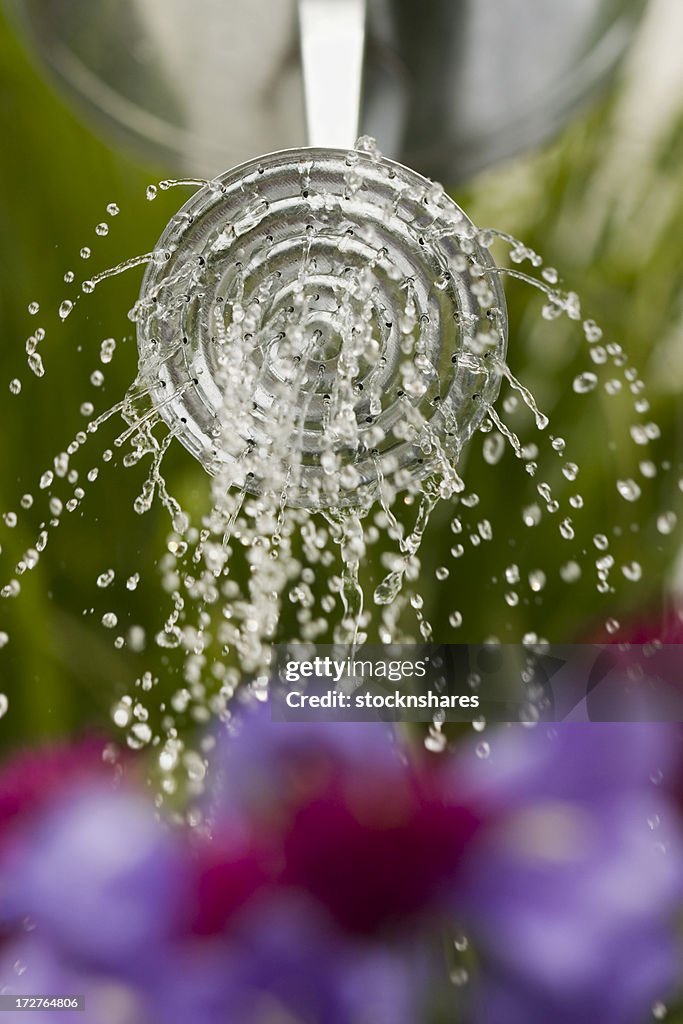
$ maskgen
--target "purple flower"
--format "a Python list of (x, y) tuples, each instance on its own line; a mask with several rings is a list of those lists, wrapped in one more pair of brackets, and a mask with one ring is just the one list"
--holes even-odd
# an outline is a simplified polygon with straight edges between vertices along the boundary
[[(195, 1024), (263, 1024), (264, 1018), (361, 1024), (370, 1008), (379, 1024), (413, 1024), (423, 986), (416, 970), (425, 957), (406, 957), (404, 947), (351, 940), (339, 932), (326, 908), (303, 893), (281, 884), (270, 862), (277, 847), (272, 831), (265, 835), (262, 820), (244, 821), (240, 829), (224, 823), (209, 842), (202, 835), (184, 836), (157, 821), (151, 801), (126, 786), (116, 790), (88, 781), (63, 790), (27, 824), (4, 867), (3, 878), (8, 893), (5, 922), (14, 929), (0, 956), (0, 985), (6, 993), (31, 995), (43, 992), (86, 996), (86, 1015), (68, 1013), (65, 1019), (100, 1024), (183, 1024), (190, 1019)], [(351, 759), (356, 768), (365, 762)]]
[(140, 1024), (152, 1019), (147, 1016), (148, 1006), (139, 992), (121, 977), (85, 972), (67, 958), (63, 957), (53, 942), (45, 942), (34, 934), (19, 937), (0, 950), (0, 989), (4, 995), (32, 997), (40, 995), (70, 998), (78, 995), (85, 1001), (85, 1011), (73, 1009), (61, 1009), (57, 1011), (5, 1011), (2, 1015), (5, 1024), (24, 1024), (27, 1018), (39, 1024), (55, 1021), (65, 1024)]
[(75, 961), (99, 969), (134, 974), (142, 970), (156, 946), (174, 933), (187, 918), (187, 867), (180, 845), (157, 820), (148, 799), (128, 791), (113, 792), (92, 786), (57, 800), (24, 838), (7, 870), (13, 884), (5, 900), (7, 917), (17, 920), (27, 916), (39, 923), (41, 938)]
[(216, 748), (211, 762), (205, 803), (208, 819), (221, 823), (229, 819), (234, 828), (239, 822), (243, 828), (251, 829), (255, 821), (274, 822), (292, 803), (304, 803), (307, 796), (323, 789), (332, 774), (361, 773), (366, 780), (378, 774), (400, 787), (405, 777), (409, 750), (392, 728), (382, 723), (288, 723), (273, 721), (269, 704), (253, 703), (245, 706), (232, 723), (221, 725), (216, 734)]
[(115, 787), (91, 776), (59, 787), (15, 827), (0, 863), (6, 938), (0, 949), (0, 983), (12, 993), (86, 995), (87, 1014), (63, 1016), (83, 1024), (260, 1024), (283, 1021), (301, 1024), (418, 1024), (437, 1003), (455, 1018), (457, 991), (447, 985), (442, 936), (465, 930), (481, 965), (468, 989), (468, 1019), (478, 1024), (575, 1024), (638, 1024), (654, 1000), (667, 996), (679, 957), (673, 928), (683, 893), (678, 817), (666, 789), (676, 770), (674, 736), (662, 725), (570, 725), (490, 730), (485, 751), (465, 742), (455, 755), (432, 758), (412, 750), (383, 725), (272, 723), (269, 708), (257, 708), (217, 735), (200, 828), (172, 828), (157, 819), (151, 800), (126, 784)]
[(211, 805), (215, 824), (234, 814), (256, 823), (260, 832), (276, 843), (281, 866), (277, 876), (280, 884), (301, 889), (322, 904), (340, 928), (361, 935), (369, 935), (415, 925), (415, 919), (431, 910), (436, 914), (445, 894), (455, 883), (464, 853), (482, 822), (474, 801), (460, 799), (457, 783), (445, 790), (433, 762), (420, 764), (397, 744), (396, 734), (383, 724), (272, 723), (267, 706), (249, 712), (237, 736), (219, 740)]
[(471, 795), (497, 814), (492, 828), (478, 836), (453, 904), (483, 957), (484, 967), (474, 1017), (483, 1022), (501, 1019), (513, 1024), (586, 1020), (617, 1024), (644, 1020), (651, 1004), (672, 989), (681, 957), (674, 931), (674, 916), (681, 908), (683, 877), (679, 828), (671, 805), (654, 783), (673, 770), (674, 734), (666, 727), (632, 723), (619, 725), (571, 724), (529, 731), (518, 725), (501, 731), (492, 739), (490, 758), (464, 757), (455, 768), (459, 781), (467, 781)]
[[(218, 975), (222, 980), (222, 998), (216, 1006), (216, 1023), (255, 1024), (284, 1021), (305, 1024), (363, 1024), (370, 1019), (377, 1024), (414, 1024), (419, 1020), (426, 976), (425, 957), (400, 945), (357, 942), (338, 932), (323, 909), (302, 895), (279, 891), (256, 900), (232, 922), (223, 947)], [(184, 1001), (176, 995), (164, 1007), (164, 1024), (184, 1024), (188, 1020), (196, 1020), (191, 999)]]
[(439, 770), (424, 772), (395, 743), (382, 725), (365, 725), (359, 735), (352, 726), (270, 724), (262, 711), (247, 719), (236, 744), (219, 742), (218, 776), (222, 786), (217, 808), (238, 806), (243, 813), (281, 821), (283, 865), (280, 881), (300, 887), (322, 904), (341, 928), (366, 936), (395, 932), (431, 915), (433, 923), (447, 905), (452, 921), (468, 930), (485, 965), (471, 1013), (480, 1021), (498, 1020), (493, 1005), (503, 1007), (511, 1022), (588, 1019), (616, 1024), (639, 1020), (650, 1004), (673, 987), (678, 952), (673, 922), (683, 895), (681, 843), (675, 810), (653, 781), (675, 773), (677, 737), (669, 727), (639, 723), (612, 725), (559, 725), (555, 729), (512, 727), (490, 733), (490, 756), (481, 758), (470, 743), (458, 756), (437, 762)]
[(16, 754), (0, 770), (0, 855), (13, 840), (26, 822), (46, 808), (64, 791), (72, 792), (74, 788), (94, 780), (113, 785), (122, 775), (123, 763), (127, 756), (102, 740), (92, 737), (69, 746), (63, 744), (45, 747), (38, 750), (24, 750)]

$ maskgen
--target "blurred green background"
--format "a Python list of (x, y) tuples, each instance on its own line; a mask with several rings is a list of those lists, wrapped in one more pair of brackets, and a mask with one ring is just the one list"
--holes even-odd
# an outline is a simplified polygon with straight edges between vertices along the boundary
[[(552, 424), (545, 436), (538, 436), (526, 411), (503, 415), (524, 441), (540, 447), (538, 476), (533, 480), (509, 450), (495, 467), (484, 463), (480, 438), (473, 440), (464, 470), (468, 490), (480, 496), (477, 507), (465, 510), (465, 539), (451, 533), (452, 508), (441, 506), (424, 540), (421, 591), (436, 641), (478, 641), (493, 635), (513, 642), (530, 630), (559, 642), (596, 636), (606, 618), (661, 620), (676, 599), (672, 572), (680, 540), (678, 527), (665, 537), (655, 527), (659, 513), (679, 510), (683, 365), (683, 174), (683, 103), (641, 44), (612, 89), (544, 149), (508, 162), (452, 193), (477, 223), (514, 233), (560, 271), (564, 286), (580, 293), (585, 314), (599, 320), (607, 341), (621, 344), (644, 380), (661, 436), (645, 450), (631, 440), (632, 395), (576, 395), (570, 385), (576, 373), (593, 368), (579, 327), (565, 319), (549, 324), (540, 316), (541, 296), (522, 285), (510, 285), (510, 368), (532, 391)], [(14, 529), (0, 522), (3, 584), (50, 514), (37, 480), (87, 420), (78, 409), (90, 400), (100, 412), (121, 398), (137, 372), (134, 330), (126, 315), (139, 289), (140, 269), (106, 283), (62, 324), (56, 309), (92, 273), (150, 248), (185, 195), (174, 189), (148, 204), (144, 189), (169, 169), (145, 167), (106, 145), (79, 122), (34, 67), (6, 21), (0, 22), (1, 261), (0, 314), (2, 325), (0, 427), (0, 510), (21, 513)], [(115, 648), (114, 637), (139, 624), (153, 637), (170, 609), (156, 567), (170, 529), (167, 514), (157, 502), (144, 517), (131, 509), (147, 468), (122, 469), (119, 451), (107, 465), (100, 456), (121, 427), (117, 419), (100, 431), (74, 460), (82, 481), (92, 466), (101, 471), (76, 511), (64, 515), (35, 569), (22, 575), (20, 597), (0, 601), (0, 627), (11, 639), (0, 653), (0, 690), (9, 695), (10, 709), (0, 721), (0, 742), (6, 746), (77, 732), (87, 725), (112, 730), (111, 707), (147, 669), (160, 678), (155, 705), (179, 686), (180, 659), (149, 644), (144, 652)], [(204, 507), (208, 481), (188, 454), (174, 445), (164, 466), (174, 494), (195, 513)], [(573, 514), (584, 567), (583, 579), (568, 585), (559, 570), (573, 552), (558, 538), (558, 518)], [(522, 522), (522, 508), (539, 501), (536, 484), (548, 480), (564, 510), (530, 528)], [(594, 534), (608, 534), (616, 593), (599, 596), (596, 589)], [(47, 375), (37, 380), (25, 367), (24, 340), (39, 326), (47, 331), (41, 348)], [(632, 477), (643, 489), (638, 503), (624, 502), (616, 492), (616, 479)], [(112, 364), (99, 366), (101, 339), (114, 336), (119, 344)], [(494, 538), (475, 547), (466, 534), (487, 518)], [(620, 568), (636, 559), (644, 567), (641, 581), (627, 581)], [(582, 466), (576, 484), (564, 479), (560, 466), (569, 458)], [(536, 595), (526, 575), (537, 568), (547, 575), (546, 587)], [(504, 581), (504, 568), (518, 563), (523, 579), (514, 589)], [(549, 434), (567, 439), (566, 460), (551, 452)], [(107, 590), (96, 587), (97, 575), (113, 568), (117, 579)], [(112, 631), (100, 625), (104, 612), (115, 612), (120, 624)], [(104, 387), (94, 388), (89, 377), (98, 366), (107, 373)], [(142, 576), (137, 591), (127, 592), (124, 579), (136, 571)], [(581, 513), (567, 507), (568, 497), (579, 492), (585, 501)], [(52, 491), (66, 501), (73, 488), (58, 479)], [(462, 611), (463, 625), (456, 631), (447, 620), (454, 607)], [(437, 583), (433, 572), (442, 563), (451, 567), (449, 579)], [(461, 539), (466, 553), (454, 563), (447, 551)], [(380, 570), (372, 558), (364, 570), (371, 587)], [(17, 376), (24, 382), (20, 396), (9, 394), (8, 381)], [(97, 237), (94, 226), (106, 218), (112, 226), (106, 238)], [(655, 463), (656, 475), (649, 480), (639, 465), (644, 459)], [(20, 498), (28, 492), (36, 496), (32, 508), (21, 511)], [(108, 219), (104, 208), (115, 201), (121, 215)], [(512, 588), (520, 602), (511, 608), (504, 596)], [(26, 311), (33, 299), (42, 307), (36, 317)], [(84, 245), (93, 248), (87, 263), (78, 254)], [(662, 25), (661, 44), (676, 45)], [(69, 269), (77, 275), (73, 286), (63, 281)]]

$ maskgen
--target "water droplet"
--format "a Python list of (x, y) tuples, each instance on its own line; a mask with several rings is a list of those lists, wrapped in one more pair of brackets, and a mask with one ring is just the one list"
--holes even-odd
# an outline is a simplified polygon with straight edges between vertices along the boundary
[(587, 371), (580, 374), (575, 377), (572, 386), (575, 393), (583, 394), (593, 391), (597, 385), (598, 381), (597, 375), (591, 372)]
[(28, 306), (28, 311), (30, 315), (36, 315), (40, 309), (40, 304), (36, 301), (31, 301)]
[(181, 640), (179, 632), (169, 631), (159, 631), (155, 637), (155, 641), (158, 646), (165, 649), (171, 649), (179, 647)]
[(482, 540), (490, 541), (493, 537), (493, 529), (489, 519), (481, 520), (477, 525), (478, 533)]
[(608, 354), (606, 349), (602, 346), (595, 346), (590, 351), (590, 357), (592, 362), (597, 365), (604, 365), (608, 359)]
[(501, 434), (496, 431), (485, 437), (482, 448), (483, 457), (488, 464), (493, 465), (497, 464), (501, 459), (505, 450), (505, 440)]
[(542, 512), (537, 503), (524, 508), (522, 516), (524, 524), (528, 527), (532, 527), (537, 525), (540, 523), (542, 516)]
[(530, 572), (528, 577), (530, 588), (533, 592), (539, 592), (544, 588), (546, 581), (546, 575), (542, 570), (538, 569)]
[(658, 532), (663, 535), (671, 534), (675, 528), (677, 521), (677, 516), (675, 512), (671, 511), (666, 511), (658, 516), (656, 524)]
[(151, 184), (147, 186), (146, 192), (146, 196), (147, 200), (152, 201), (157, 197), (158, 192), (157, 185)]
[(567, 540), (572, 540), (575, 536), (575, 532), (570, 518), (566, 517), (560, 524), (559, 530), (562, 537)]
[(96, 225), (95, 231), (98, 236), (102, 237), (107, 235), (109, 231), (109, 225), (105, 222), (101, 222)]
[(184, 756), (183, 761), (189, 779), (193, 782), (200, 782), (205, 778), (206, 772), (206, 762), (199, 754), (193, 751), (187, 751)]
[(131, 702), (129, 697), (125, 697), (113, 707), (111, 714), (112, 719), (115, 725), (120, 728), (125, 728), (129, 723), (132, 715), (131, 708)]
[(15, 378), (10, 381), (9, 386), (9, 390), (13, 395), (17, 395), (21, 393), (22, 387), (21, 379)]
[(458, 966), (451, 969), (449, 973), (449, 977), (452, 984), (458, 987), (464, 987), (468, 982), (469, 978), (469, 974), (466, 968), (461, 966)]
[(598, 326), (594, 320), (588, 319), (583, 324), (584, 334), (589, 343), (594, 343), (601, 340), (603, 333), (602, 329)]
[(107, 364), (111, 362), (116, 346), (116, 341), (112, 338), (102, 340), (100, 348), (100, 359), (103, 364)]
[(132, 749), (140, 749), (149, 744), (152, 738), (152, 731), (149, 725), (145, 722), (137, 722), (132, 725), (126, 739), (127, 745)]
[(62, 301), (59, 307), (59, 317), (64, 321), (69, 316), (73, 309), (74, 303), (67, 299)]
[(481, 759), (487, 759), (490, 755), (491, 749), (490, 744), (486, 741), (482, 741), (476, 745), (475, 752), (477, 757)]
[(9, 706), (9, 702), (8, 698), (4, 693), (0, 693), (0, 718), (4, 717), (8, 710)]
[(441, 753), (447, 747), (447, 737), (439, 730), (430, 730), (424, 740), (424, 745), (426, 749), (433, 753)]
[[(97, 579), (97, 586), (101, 588), (107, 588), (114, 581), (115, 575), (114, 569), (110, 569), (99, 575)], [(112, 625), (116, 625), (115, 621)]]
[(37, 377), (43, 377), (45, 372), (42, 358), (38, 352), (31, 352), (28, 357), (28, 366)]
[(83, 246), (80, 251), (80, 257), (84, 260), (88, 260), (91, 256), (91, 249), (87, 246)]
[(111, 629), (115, 628), (118, 623), (118, 618), (114, 612), (106, 612), (102, 617), (101, 621), (103, 626), (107, 628)]
[(617, 482), (617, 491), (624, 499), (630, 502), (635, 502), (641, 496), (641, 489), (637, 482), (630, 478), (629, 479), (619, 480)]

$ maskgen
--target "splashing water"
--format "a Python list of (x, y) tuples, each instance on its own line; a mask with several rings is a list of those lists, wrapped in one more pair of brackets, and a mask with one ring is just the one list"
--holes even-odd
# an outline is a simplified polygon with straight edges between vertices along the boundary
[[(576, 541), (575, 517), (584, 503), (578, 492), (562, 508), (551, 483), (540, 478), (538, 446), (523, 442), (502, 416), (525, 406), (541, 432), (549, 421), (507, 365), (507, 316), (501, 279), (506, 273), (544, 295), (543, 318), (581, 321), (594, 367), (575, 376), (572, 389), (579, 397), (597, 388), (601, 365), (620, 372), (603, 386), (609, 395), (630, 386), (639, 416), (648, 413), (640, 382), (616, 343), (603, 347), (600, 327), (582, 317), (577, 295), (557, 289), (558, 274), (535, 253), (502, 231), (479, 231), (439, 185), (381, 157), (372, 141), (364, 137), (353, 151), (299, 150), (268, 155), (209, 181), (163, 181), (159, 190), (192, 184), (200, 189), (172, 219), (154, 249), (83, 281), (80, 298), (62, 300), (57, 313), (62, 322), (106, 279), (146, 264), (141, 293), (129, 315), (138, 328), (138, 377), (123, 400), (96, 416), (92, 402), (80, 407), (88, 422), (40, 476), (39, 490), (48, 491), (50, 517), (0, 593), (6, 599), (19, 595), (22, 574), (33, 569), (63, 515), (79, 507), (87, 491), (71, 461), (112, 417), (120, 415), (126, 426), (113, 442), (128, 467), (149, 458), (150, 472), (133, 507), (143, 515), (158, 497), (171, 515), (172, 533), (159, 566), (171, 609), (155, 635), (158, 647), (181, 650), (184, 683), (170, 703), (178, 716), (190, 706), (220, 714), (240, 683), (265, 696), (274, 640), (333, 641), (353, 648), (375, 634), (383, 643), (432, 638), (433, 630), (423, 611), (420, 547), (436, 506), (453, 505), (451, 565), (438, 564), (435, 579), (452, 587), (466, 543), (474, 549), (496, 541), (492, 526), (463, 480), (463, 449), (480, 431), (483, 460), (494, 468), (510, 447), (536, 485), (537, 499), (521, 513), (531, 530), (547, 515), (556, 517), (558, 538), (566, 549), (560, 576), (567, 585), (578, 579), (588, 558)], [(172, 441), (179, 440), (210, 474), (210, 507), (196, 524), (171, 493), (161, 468)], [(524, 587), (537, 603), (542, 599), (549, 568), (512, 562), (500, 545), (504, 604), (513, 610)], [(144, 746), (155, 738), (140, 700), (124, 695), (112, 712), (132, 747)], [(597, 591), (614, 594), (614, 564), (607, 536), (595, 535)], [(576, 482), (581, 466), (569, 458), (565, 439), (548, 434), (548, 454), (559, 461), (565, 481)], [(363, 567), (371, 545), (380, 546), (385, 575), (368, 595)], [(37, 377), (45, 374), (40, 348), (46, 332), (38, 327), (26, 342), (28, 365)], [(105, 338), (90, 382), (99, 388), (116, 350), (116, 340)], [(656, 424), (639, 422), (629, 427), (635, 444), (646, 444), (656, 436)], [(161, 758), (170, 764), (179, 741), (170, 716)], [(642, 485), (620, 478), (616, 491), (627, 502), (637, 502)], [(145, 634), (135, 626), (114, 644), (144, 650)], [(489, 250), (494, 243), (508, 246), (510, 267), (496, 265)], [(95, 583), (104, 593), (115, 583), (115, 570), (104, 566)], [(641, 578), (640, 564), (629, 560), (620, 574), (627, 583)], [(676, 521), (669, 512), (657, 524), (662, 535), (672, 532)], [(208, 700), (204, 679), (209, 668), (219, 690)], [(118, 615), (104, 611), (102, 628), (117, 631)], [(73, 489), (64, 501), (52, 491), (59, 479)], [(447, 621), (460, 630), (464, 615), (454, 607)], [(317, 598), (314, 583), (324, 574), (328, 592)], [(141, 577), (135, 572), (126, 579), (126, 590), (136, 591)], [(137, 681), (144, 692), (155, 685), (150, 673)], [(508, 393), (500, 412), (494, 405), (504, 384)], [(443, 738), (436, 724), (429, 742), (440, 747)], [(294, 611), (297, 625), (288, 626), (287, 601)], [(96, 481), (101, 467), (90, 468), (86, 482)], [(13, 379), (8, 390), (18, 396), (22, 381)], [(4, 524), (13, 529), (17, 513), (8, 512)], [(34, 496), (25, 494), (20, 505), (30, 509)], [(106, 447), (101, 462), (112, 462), (113, 450)], [(153, 202), (159, 189), (150, 185), (146, 197)], [(107, 236), (107, 223), (100, 223), (95, 234)]]
[[(415, 555), (433, 503), (464, 488), (455, 466), (463, 446), (481, 423), (500, 386), (506, 341), (504, 298), (489, 255), (468, 219), (439, 188), (417, 175), (381, 159), (373, 148), (345, 153), (318, 151), (277, 154), (231, 172), (206, 187), (183, 208), (159, 241), (134, 313), (139, 328), (140, 384), (169, 428), (213, 475), (213, 508), (200, 541), (208, 588), (226, 571), (232, 542), (247, 547), (252, 568), (248, 593), (240, 596), (227, 641), (236, 646), (246, 671), (267, 672), (269, 643), (279, 620), (279, 598), (292, 569), (291, 534), (315, 512), (321, 513), (341, 556), (343, 617), (334, 639), (357, 643), (364, 603), (357, 572), (367, 544), (363, 521), (377, 499), (387, 511), (402, 490), (424, 495), (416, 529), (402, 544), (405, 565)], [(401, 586), (388, 581), (375, 592), (377, 603), (390, 604)]]

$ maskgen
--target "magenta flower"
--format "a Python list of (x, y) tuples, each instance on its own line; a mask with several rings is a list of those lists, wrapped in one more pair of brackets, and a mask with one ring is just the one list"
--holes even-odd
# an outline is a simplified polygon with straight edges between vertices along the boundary
[[(302, 1024), (426, 1024), (437, 1005), (451, 1019), (478, 1022), (640, 1024), (654, 1000), (665, 997), (673, 986), (679, 954), (674, 929), (683, 893), (683, 872), (677, 812), (667, 794), (677, 769), (674, 735), (666, 727), (581, 725), (489, 730), (486, 749), (466, 743), (452, 756), (420, 756), (382, 725), (272, 723), (268, 707), (256, 707), (216, 735), (199, 829), (172, 827), (159, 820), (148, 798), (130, 786), (92, 776), (67, 778), (15, 828), (0, 865), (6, 940), (0, 952), (0, 983), (11, 993), (49, 992), (86, 995), (87, 1011), (59, 1018), (101, 1024), (274, 1024), (284, 1021)], [(479, 964), (465, 993), (449, 984), (442, 953), (444, 938), (465, 931)]]
[(101, 739), (89, 738), (71, 746), (57, 745), (37, 750), (25, 750), (14, 756), (0, 771), (0, 840), (7, 840), (22, 823), (51, 803), (60, 792), (69, 791), (91, 779), (115, 782), (120, 777), (123, 757), (121, 752), (114, 752), (114, 756), (107, 756), (108, 745)]
[(367, 935), (413, 924), (416, 915), (438, 911), (446, 892), (455, 884), (463, 854), (481, 824), (475, 801), (461, 799), (456, 781), (444, 787), (439, 761), (417, 762), (389, 728), (379, 724), (273, 723), (267, 708), (250, 711), (236, 737), (221, 736), (211, 772), (210, 815), (216, 827), (233, 815), (250, 823), (277, 843), (279, 864), (278, 883), (301, 889), (323, 904), (340, 928)]

